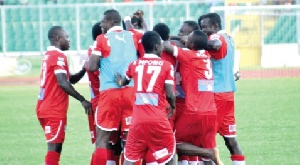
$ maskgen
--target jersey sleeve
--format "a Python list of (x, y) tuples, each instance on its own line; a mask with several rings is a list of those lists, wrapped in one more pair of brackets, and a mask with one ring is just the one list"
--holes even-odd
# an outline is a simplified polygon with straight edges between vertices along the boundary
[(136, 50), (137, 50), (139, 57), (143, 57), (145, 53), (141, 40), (143, 35), (143, 32), (141, 32), (137, 30), (130, 28), (132, 29), (127, 30), (130, 31), (133, 37), (134, 42)]
[(109, 56), (110, 52), (110, 44), (108, 39), (106, 35), (104, 34), (102, 34), (97, 37), (95, 42), (94, 43), (93, 47), (92, 54), (100, 56), (103, 58), (105, 58)]
[(173, 46), (174, 50), (173, 55), (174, 56), (178, 59), (179, 62), (185, 64), (189, 63), (190, 59), (189, 56), (190, 58), (189, 54), (190, 50), (186, 48), (182, 48), (175, 46)]
[(128, 80), (131, 80), (133, 77), (133, 73), (132, 72), (134, 64), (133, 66), (133, 64), (137, 62), (135, 61), (131, 63), (130, 64), (128, 67), (127, 72), (126, 70), (126, 75), (125, 75)]
[(227, 43), (225, 39), (222, 35), (217, 34), (213, 34), (209, 36), (208, 40), (219, 40), (221, 42), (221, 46), (218, 50), (214, 50), (210, 51), (209, 52), (212, 58), (216, 60), (221, 60), (219, 59), (225, 58), (225, 57), (227, 53)]
[(49, 63), (51, 67), (52, 65), (55, 74), (62, 73), (68, 74), (67, 59), (65, 55), (61, 53), (57, 53), (57, 54), (53, 56), (49, 59)]
[(166, 70), (166, 75), (165, 82), (166, 84), (170, 84), (174, 85), (174, 69), (173, 64), (172, 66), (169, 62), (165, 61), (166, 65), (165, 64)]

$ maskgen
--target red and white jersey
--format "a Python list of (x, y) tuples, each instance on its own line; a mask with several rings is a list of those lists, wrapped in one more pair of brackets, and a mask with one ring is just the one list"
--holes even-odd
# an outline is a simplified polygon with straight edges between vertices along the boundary
[[(93, 49), (92, 54), (98, 55), (104, 58), (108, 57), (110, 54), (110, 44), (106, 35), (107, 34), (100, 34), (96, 39)], [(144, 52), (144, 49), (141, 42), (141, 39), (143, 35), (144, 34), (134, 29), (130, 29), (127, 31), (130, 31), (132, 35), (134, 43), (136, 49), (139, 53), (140, 56), (143, 56)], [(107, 33), (115, 31), (118, 32), (123, 31), (123, 28), (120, 26), (115, 26), (113, 27), (107, 31)]]
[(157, 122), (162, 123), (169, 123), (166, 114), (166, 107), (165, 103), (166, 97), (165, 84), (174, 84), (174, 70), (172, 65), (168, 62), (160, 58), (156, 55), (152, 54), (145, 54), (144, 57), (138, 59), (130, 64), (128, 70), (126, 74), (127, 79), (134, 79), (135, 99), (134, 107), (132, 115), (132, 120), (131, 124), (142, 123)]
[(207, 52), (212, 56), (210, 57), (216, 60), (218, 60), (224, 58), (225, 58), (225, 57), (227, 53), (227, 43), (224, 37), (218, 33), (213, 33), (215, 34), (211, 34), (208, 38), (208, 40), (219, 40), (221, 43), (221, 47), (217, 50), (212, 50)]
[(69, 103), (69, 99), (68, 95), (58, 84), (55, 74), (62, 73), (66, 73), (68, 80), (70, 75), (68, 65), (67, 58), (62, 51), (57, 48), (53, 46), (49, 46), (46, 53), (43, 58), (40, 79), (40, 92), (38, 98), (38, 102), (36, 108), (37, 118), (65, 118), (67, 114), (68, 105)]
[(207, 51), (203, 50), (197, 51), (186, 49), (184, 49), (174, 46), (174, 56), (177, 57), (178, 61), (182, 64), (181, 67), (185, 67), (185, 71), (182, 73), (184, 88), (186, 96), (186, 110), (182, 113), (204, 113), (214, 111), (215, 113), (216, 108), (214, 102), (214, 98), (213, 87), (214, 85), (212, 67), (210, 57)]
[[(86, 71), (88, 76), (90, 89), (91, 96), (91, 100), (92, 104), (96, 104), (98, 103), (99, 89), (100, 85), (99, 74), (100, 74), (99, 70), (93, 72), (89, 71), (87, 65), (86, 67)], [(88, 60), (92, 53), (93, 48), (94, 50), (93, 46), (89, 46), (91, 47), (88, 50), (88, 56), (87, 60)]]

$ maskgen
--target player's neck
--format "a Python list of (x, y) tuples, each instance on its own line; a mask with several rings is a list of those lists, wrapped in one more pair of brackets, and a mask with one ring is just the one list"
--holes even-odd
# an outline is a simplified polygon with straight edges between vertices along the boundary
[(60, 51), (61, 49), (60, 45), (59, 45), (55, 43), (51, 43), (51, 46), (53, 46), (59, 49)]

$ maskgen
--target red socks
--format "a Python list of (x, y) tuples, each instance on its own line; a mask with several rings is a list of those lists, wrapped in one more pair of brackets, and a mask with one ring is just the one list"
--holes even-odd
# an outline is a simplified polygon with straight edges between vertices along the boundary
[(58, 152), (52, 151), (48, 151), (46, 156), (45, 159), (45, 165), (58, 165), (59, 163), (60, 158), (60, 154)]
[(106, 149), (104, 148), (97, 148), (94, 153), (93, 158), (93, 165), (106, 165), (107, 159), (108, 154)]
[(198, 165), (198, 156), (189, 156), (189, 165)]
[(178, 156), (178, 165), (188, 165), (189, 157), (187, 156)]
[(245, 165), (245, 156), (243, 155), (233, 155), (232, 154), (231, 159), (233, 163), (233, 165)]

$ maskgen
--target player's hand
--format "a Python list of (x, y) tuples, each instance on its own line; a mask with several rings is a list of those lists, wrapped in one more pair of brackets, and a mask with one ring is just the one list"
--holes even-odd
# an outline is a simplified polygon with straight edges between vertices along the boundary
[(234, 75), (234, 80), (237, 81), (239, 80), (241, 76), (238, 70)]
[(175, 112), (175, 108), (171, 108), (171, 106), (169, 106), (166, 108), (168, 119), (172, 118), (172, 116), (173, 116)]
[(120, 85), (118, 86), (123, 86), (123, 78), (121, 74), (117, 73), (113, 76), (115, 76), (115, 80), (114, 80), (116, 84)]
[(84, 107), (86, 115), (87, 114), (92, 114), (93, 113), (92, 106), (90, 102), (86, 100), (85, 100), (81, 102), (82, 106)]

